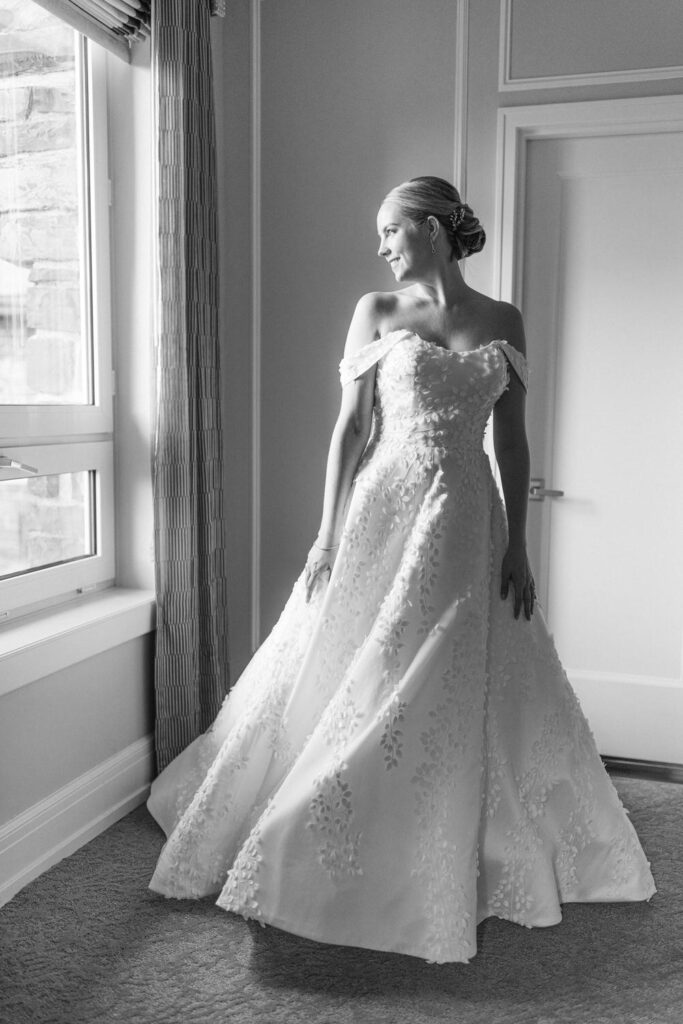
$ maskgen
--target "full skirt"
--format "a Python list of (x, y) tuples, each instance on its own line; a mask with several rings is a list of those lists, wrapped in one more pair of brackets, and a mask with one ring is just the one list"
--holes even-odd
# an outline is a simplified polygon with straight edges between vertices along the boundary
[(210, 730), (190, 745), (155, 781), (148, 806), (168, 836), (150, 887), (177, 899), (215, 896), (222, 908), (321, 941), (411, 954), (433, 962), (467, 961), (476, 953), (476, 923), (491, 915), (529, 926), (549, 926), (561, 921), (561, 902), (643, 900), (655, 892), (648, 861), (598, 754), (592, 734), (560, 662), (539, 607), (530, 621), (512, 616), (512, 597), (501, 601), (499, 571), (507, 541), (504, 509), (483, 451), (456, 451), (441, 459), (403, 459), (389, 448), (375, 452), (358, 474), (333, 574), (307, 604), (302, 572), (277, 623), (238, 680)]

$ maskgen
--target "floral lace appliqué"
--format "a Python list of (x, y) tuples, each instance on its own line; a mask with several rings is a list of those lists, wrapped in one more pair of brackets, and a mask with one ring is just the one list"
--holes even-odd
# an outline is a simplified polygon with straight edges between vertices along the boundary
[(482, 441), (493, 407), (517, 376), (526, 387), (526, 360), (502, 339), (465, 353), (449, 352), (404, 329), (372, 342), (342, 365), (343, 386), (375, 367), (375, 389), (371, 435), (356, 469), (331, 579), (308, 599), (302, 571), (274, 627), (234, 686), (210, 731), (183, 755), (186, 760), (155, 781), (153, 793), (168, 836), (152, 881), (153, 889), (178, 898), (216, 895), (223, 908), (320, 940), (407, 953), (435, 962), (468, 961), (476, 951), (476, 922), (489, 913), (527, 925), (558, 922), (561, 900), (646, 899), (655, 891), (647, 860), (599, 758), (593, 737), (560, 663), (540, 608), (529, 623), (512, 615), (512, 602), (500, 599), (499, 572), (508, 541), (505, 512)]

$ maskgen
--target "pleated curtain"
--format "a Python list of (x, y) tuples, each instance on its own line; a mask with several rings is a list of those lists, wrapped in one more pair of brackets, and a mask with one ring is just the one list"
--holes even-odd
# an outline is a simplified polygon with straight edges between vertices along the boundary
[(152, 4), (152, 52), (158, 156), (158, 325), (156, 343), (156, 415), (153, 460), (157, 610), (155, 669), (155, 736), (157, 767), (159, 771), (212, 722), (229, 687), (221, 413), (219, 383), (217, 204), (215, 137), (209, 26), (211, 0), (164, 0)]

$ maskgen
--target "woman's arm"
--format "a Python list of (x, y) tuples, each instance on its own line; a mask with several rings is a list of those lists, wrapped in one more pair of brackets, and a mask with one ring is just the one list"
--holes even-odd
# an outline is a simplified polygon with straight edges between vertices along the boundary
[[(370, 429), (361, 418), (353, 414), (349, 415), (347, 409), (342, 409), (332, 433), (327, 459), (322, 518), (316, 541), (325, 549), (337, 544), (344, 525), (346, 506), (357, 467), (368, 440)], [(351, 400), (362, 397), (366, 382), (359, 379), (345, 386), (344, 391), (351, 392)]]
[[(515, 591), (514, 614), (517, 619), (523, 604), (526, 618), (531, 619), (535, 597), (535, 589), (526, 554), (526, 525), (530, 468), (529, 451), (525, 423), (525, 390), (512, 368), (509, 372), (510, 384), (494, 407), (494, 449), (500, 473), (508, 524), (508, 546), (501, 569), (501, 598), (507, 598), (511, 580)], [(522, 353), (526, 355), (526, 345), (522, 318), (518, 310), (506, 304), (504, 333), (500, 335)]]
[[(332, 435), (327, 460), (322, 517), (317, 539), (308, 556), (306, 582), (308, 600), (318, 577), (331, 571), (345, 518), (347, 505), (355, 473), (369, 437), (371, 428), (376, 367), (374, 365), (360, 377), (346, 384), (342, 390), (341, 407)], [(359, 300), (350, 325), (344, 351), (345, 358), (351, 356), (378, 336), (378, 318), (380, 311), (380, 297), (370, 293)]]

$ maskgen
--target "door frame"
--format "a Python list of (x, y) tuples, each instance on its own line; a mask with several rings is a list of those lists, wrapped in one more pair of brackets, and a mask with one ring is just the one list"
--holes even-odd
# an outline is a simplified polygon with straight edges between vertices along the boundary
[(683, 131), (683, 95), (675, 94), (656, 97), (585, 101), (500, 108), (498, 112), (495, 205), (494, 263), (493, 292), (498, 299), (518, 304), (521, 296), (521, 277), (523, 264), (527, 143), (535, 139), (625, 135)]
[[(496, 174), (493, 295), (498, 298), (519, 305), (521, 300), (525, 245), (524, 240), (527, 146), (532, 139), (603, 137), (631, 134), (643, 135), (667, 132), (683, 132), (683, 94), (657, 97), (586, 101), (501, 108), (498, 113), (497, 157)], [(600, 749), (607, 762), (622, 768), (629, 765), (644, 766), (657, 777), (681, 777), (683, 765), (668, 752), (679, 749), (680, 723), (683, 719), (683, 663), (679, 679), (650, 679), (602, 672), (598, 687), (582, 673), (571, 673), (570, 680), (595, 731)], [(640, 729), (654, 730), (661, 739), (661, 748), (665, 755), (631, 762), (620, 755)], [(615, 715), (614, 709), (622, 706), (630, 712), (626, 715)]]

